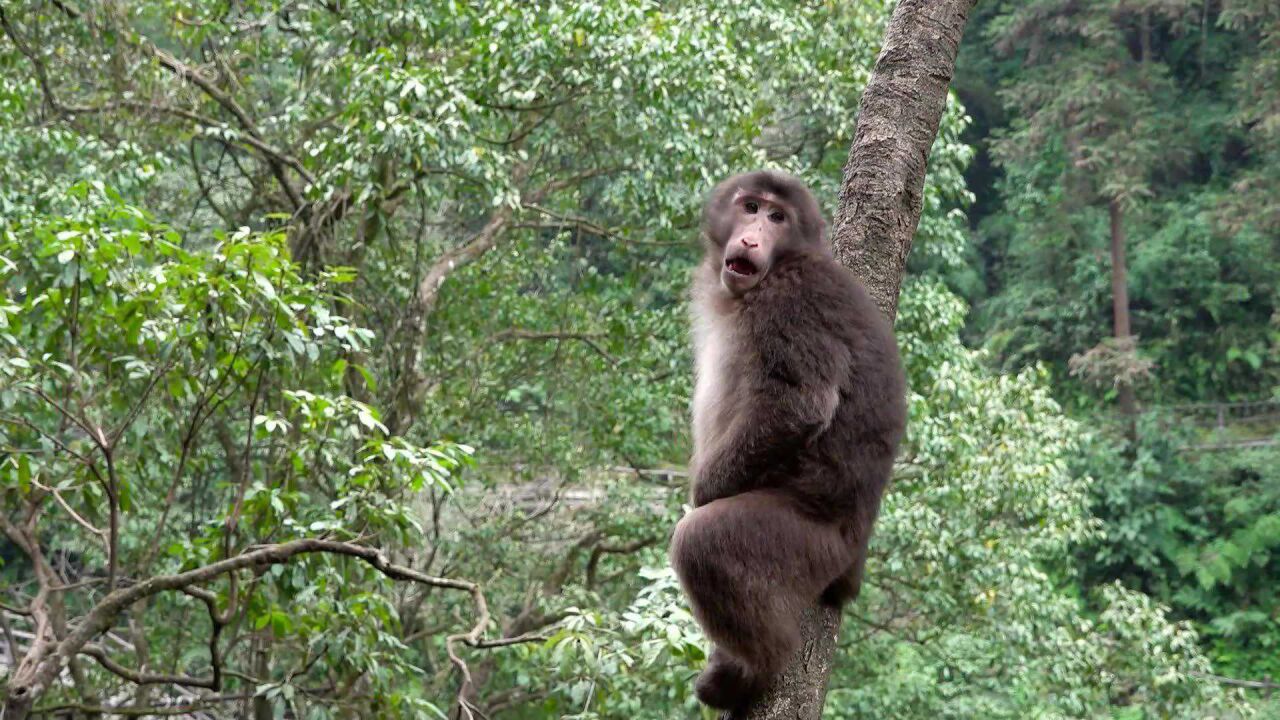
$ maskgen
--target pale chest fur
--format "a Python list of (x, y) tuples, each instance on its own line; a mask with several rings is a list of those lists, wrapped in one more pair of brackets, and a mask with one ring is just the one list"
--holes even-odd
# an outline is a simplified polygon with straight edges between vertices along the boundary
[(732, 406), (730, 399), (733, 395), (735, 382), (729, 368), (736, 339), (732, 324), (718, 314), (707, 300), (694, 298), (692, 328), (695, 363), (695, 384), (692, 407), (693, 435), (695, 457), (704, 456), (716, 446), (731, 420)]

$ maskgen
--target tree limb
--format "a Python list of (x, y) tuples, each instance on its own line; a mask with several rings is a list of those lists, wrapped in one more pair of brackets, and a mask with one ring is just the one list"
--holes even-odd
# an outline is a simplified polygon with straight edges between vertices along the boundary
[[(213, 100), (233, 115), (246, 133), (258, 141), (265, 140), (251, 117), (231, 96), (223, 91), (192, 67), (182, 62), (172, 55), (145, 41), (142, 47), (156, 58), (162, 66), (180, 78), (197, 87)], [(274, 155), (269, 157), (269, 163), (277, 179), (295, 207), (300, 210), (307, 204), (299, 191), (284, 171), (285, 164), (298, 172), (309, 184), (315, 180), (297, 160), (289, 156)]]
[(548, 341), (557, 340), (572, 340), (581, 342), (589, 347), (612, 365), (617, 366), (620, 361), (602, 347), (598, 341), (602, 335), (577, 332), (543, 332), (512, 328), (490, 336), (490, 342), (504, 342), (510, 340)]
[(592, 589), (596, 586), (598, 564), (602, 556), (606, 554), (619, 554), (623, 555), (632, 554), (652, 545), (659, 539), (655, 536), (648, 536), (631, 542), (620, 544), (598, 544), (594, 546), (589, 557), (586, 570), (586, 586), (588, 590)]
[[(85, 652), (91, 640), (109, 629), (124, 610), (138, 601), (166, 591), (183, 590), (238, 570), (282, 564), (301, 554), (326, 553), (353, 557), (364, 561), (391, 579), (468, 592), (476, 608), (476, 622), (469, 631), (449, 636), (446, 643), (450, 658), (463, 676), (463, 690), (469, 687), (470, 677), (466, 665), (456, 653), (457, 643), (479, 646), (490, 617), (486, 601), (479, 585), (469, 581), (427, 575), (411, 568), (395, 564), (379, 549), (333, 540), (309, 538), (253, 548), (239, 555), (188, 571), (172, 575), (158, 576), (112, 591), (96, 604), (78, 623), (72, 631), (55, 643), (51, 642), (39, 652), (32, 650), (12, 674), (0, 716), (8, 720), (25, 720), (33, 703), (50, 685), (74, 657)], [(6, 525), (5, 531), (15, 529)]]
[(402, 327), (406, 348), (395, 400), (386, 424), (393, 434), (403, 434), (417, 417), (417, 407), (427, 383), (421, 372), (422, 351), (427, 332), (427, 321), (437, 303), (441, 286), (455, 270), (476, 260), (495, 246), (511, 222), (513, 212), (509, 206), (503, 205), (490, 218), (481, 229), (463, 243), (445, 252), (429, 269), (416, 288), (408, 306)]
[(162, 684), (172, 684), (190, 687), (213, 688), (213, 680), (185, 676), (143, 673), (131, 669), (121, 665), (112, 659), (107, 654), (104, 649), (96, 645), (89, 644), (80, 649), (79, 653), (93, 658), (107, 671), (137, 685)]

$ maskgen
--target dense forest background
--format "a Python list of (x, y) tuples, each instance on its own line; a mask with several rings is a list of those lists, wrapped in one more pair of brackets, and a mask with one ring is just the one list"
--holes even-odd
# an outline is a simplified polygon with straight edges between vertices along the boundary
[[(45, 717), (356, 718), (702, 718), (690, 686), (706, 650), (666, 563), (665, 544), (685, 499), (690, 361), (685, 299), (702, 193), (728, 172), (771, 165), (802, 175), (832, 210), (864, 85), (892, 4), (881, 2), (341, 2), (12, 0), (0, 9), (0, 698)], [(1223, 718), (1280, 716), (1280, 265), (1280, 9), (1275, 0), (989, 0), (971, 18), (936, 146), (897, 326), (911, 384), (909, 436), (882, 513), (864, 595), (848, 610), (825, 718)]]

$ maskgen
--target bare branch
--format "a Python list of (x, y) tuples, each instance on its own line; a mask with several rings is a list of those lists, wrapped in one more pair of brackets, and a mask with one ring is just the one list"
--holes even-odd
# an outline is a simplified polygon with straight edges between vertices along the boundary
[(513, 328), (491, 335), (490, 340), (494, 342), (504, 342), (508, 340), (529, 340), (534, 341), (567, 340), (579, 341), (588, 346), (612, 365), (618, 365), (620, 360), (606, 351), (597, 341), (603, 335), (572, 332), (540, 332)]
[(109, 453), (109, 447), (107, 439), (100, 429), (90, 425), (87, 420), (72, 412), (39, 388), (27, 388), (28, 392), (36, 396), (57, 410), (59, 414), (78, 428), (93, 441), (100, 451)]
[(0, 26), (22, 55), (28, 58), (31, 62), (46, 102), (55, 111), (61, 110), (50, 84), (45, 66), (42, 60), (25, 42), (17, 32), (16, 28), (12, 25), (4, 11), (4, 7), (0, 6)]
[(195, 68), (181, 61), (171, 54), (144, 40), (140, 43), (139, 48), (155, 57), (160, 65), (181, 79), (198, 88), (207, 96), (232, 115), (247, 135), (246, 141), (268, 156), (268, 165), (296, 210), (301, 210), (309, 205), (285, 171), (286, 167), (294, 170), (309, 184), (314, 184), (314, 178), (296, 158), (279, 151), (267, 152), (268, 145), (253, 119), (230, 95), (219, 88)]
[[(211, 625), (211, 630), (208, 644), (212, 671), (210, 681), (210, 687), (214, 690), (221, 690), (223, 673), (221, 653), (219, 647), (219, 639), (224, 628), (230, 621), (235, 605), (233, 596), (225, 613), (218, 613), (216, 595), (208, 590), (194, 586), (189, 586), (182, 589), (183, 593), (202, 601), (206, 606)], [(232, 582), (230, 593), (234, 596), (236, 589), (236, 585)]]
[[(456, 651), (457, 643), (478, 646), (491, 616), (480, 586), (473, 582), (429, 575), (391, 562), (383, 552), (375, 548), (327, 539), (311, 538), (253, 548), (237, 556), (178, 574), (153, 577), (131, 586), (114, 590), (101, 600), (83, 617), (75, 628), (53, 646), (38, 653), (33, 650), (11, 676), (4, 708), (16, 717), (24, 717), (34, 701), (45, 691), (71, 659), (82, 652), (91, 640), (109, 629), (124, 609), (141, 600), (166, 591), (183, 590), (238, 570), (283, 564), (302, 554), (325, 553), (352, 557), (362, 560), (392, 580), (415, 582), (434, 587), (464, 591), (471, 595), (476, 608), (477, 621), (468, 632), (450, 636), (446, 643), (451, 660), (463, 675), (463, 687), (470, 688), (470, 673)], [(14, 528), (0, 515), (0, 524), (7, 532)]]
[(479, 649), (496, 648), (532, 642), (543, 642), (547, 640), (547, 636), (536, 633), (527, 633), (519, 636), (489, 640), (480, 640), (472, 644), (472, 646)]
[(129, 410), (117, 429), (109, 434), (106, 444), (110, 447), (114, 448), (122, 436), (131, 426), (141, 412), (152, 392), (158, 383), (176, 364), (178, 360), (178, 353), (170, 347), (170, 358), (158, 369), (151, 373), (146, 386), (138, 396), (137, 400)]
[(606, 554), (631, 554), (654, 544), (658, 540), (655, 535), (619, 545), (598, 544), (593, 548), (588, 560), (586, 574), (586, 585), (587, 589), (593, 589), (596, 583), (596, 576), (598, 564), (601, 557)]
[(103, 648), (95, 645), (87, 645), (79, 650), (79, 654), (88, 656), (94, 659), (106, 670), (128, 681), (138, 685), (167, 684), (214, 689), (213, 680), (197, 678), (185, 676), (143, 673), (135, 671), (121, 665), (109, 657)]
[(33, 478), (31, 483), (41, 490), (46, 492), (53, 496), (58, 504), (69, 514), (76, 523), (98, 538), (99, 541), (105, 544), (106, 540), (106, 533), (102, 530), (94, 526), (86, 520), (73, 509), (69, 505), (56, 488), (49, 486), (43, 484)]
[(557, 221), (553, 224), (542, 224), (543, 227), (565, 227), (578, 228), (591, 234), (620, 241), (625, 241), (625, 239), (608, 229), (585, 218), (558, 213), (534, 203), (525, 203), (521, 206)]
[(513, 213), (511, 208), (504, 205), (495, 212), (480, 230), (460, 245), (444, 253), (429, 269), (417, 287), (407, 309), (400, 334), (406, 349), (401, 366), (401, 376), (392, 408), (386, 423), (392, 434), (403, 434), (412, 424), (418, 413), (417, 407), (428, 383), (421, 373), (422, 351), (427, 331), (427, 321), (437, 302), (441, 286), (454, 271), (476, 260), (494, 247), (511, 222)]

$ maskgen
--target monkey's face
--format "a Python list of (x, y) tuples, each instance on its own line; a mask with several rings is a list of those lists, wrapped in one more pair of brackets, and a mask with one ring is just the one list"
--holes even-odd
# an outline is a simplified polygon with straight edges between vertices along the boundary
[(795, 219), (792, 209), (773, 194), (765, 192), (750, 192), (739, 190), (733, 197), (727, 209), (726, 233), (721, 271), (721, 283), (734, 296), (744, 293), (754, 287), (767, 275), (778, 255), (787, 242)]

